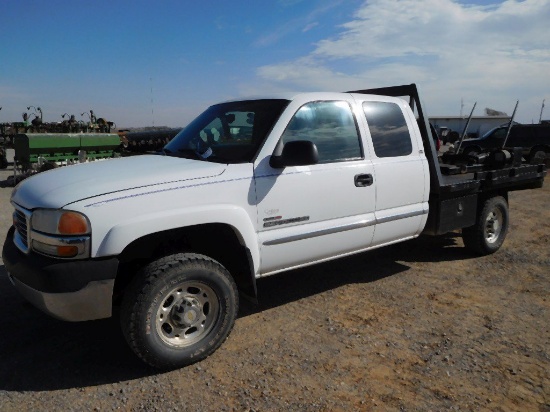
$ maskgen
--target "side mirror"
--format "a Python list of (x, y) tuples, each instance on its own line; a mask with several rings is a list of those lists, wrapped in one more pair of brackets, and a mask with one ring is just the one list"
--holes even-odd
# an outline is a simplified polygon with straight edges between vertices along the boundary
[(270, 166), (274, 168), (283, 168), (289, 166), (303, 166), (317, 164), (319, 160), (317, 147), (313, 142), (305, 140), (299, 140), (297, 141), (293, 141), (286, 143), (283, 147), (281, 155), (272, 155), (270, 159)]

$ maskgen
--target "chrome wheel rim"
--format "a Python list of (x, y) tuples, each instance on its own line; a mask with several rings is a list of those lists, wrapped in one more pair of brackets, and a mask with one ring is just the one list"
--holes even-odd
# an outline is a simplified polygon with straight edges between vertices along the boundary
[(503, 216), (502, 211), (498, 208), (494, 208), (487, 216), (485, 223), (485, 238), (488, 243), (495, 243), (499, 238), (502, 231), (503, 225)]
[(219, 303), (217, 295), (210, 287), (203, 283), (195, 281), (189, 281), (181, 284), (171, 290), (164, 298), (157, 311), (155, 324), (157, 333), (164, 342), (170, 346), (183, 347), (191, 345), (200, 340), (209, 333), (214, 326), (219, 315)]

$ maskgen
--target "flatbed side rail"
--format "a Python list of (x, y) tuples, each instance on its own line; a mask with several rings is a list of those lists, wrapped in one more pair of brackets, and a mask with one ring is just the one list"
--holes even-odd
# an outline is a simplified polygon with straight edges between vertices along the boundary
[(483, 171), (474, 173), (474, 179), (479, 180), (481, 184), (480, 191), (488, 191), (503, 188), (507, 190), (517, 190), (539, 188), (543, 186), (543, 180), (547, 173), (546, 167), (542, 164), (537, 165), (525, 165), (495, 170)]

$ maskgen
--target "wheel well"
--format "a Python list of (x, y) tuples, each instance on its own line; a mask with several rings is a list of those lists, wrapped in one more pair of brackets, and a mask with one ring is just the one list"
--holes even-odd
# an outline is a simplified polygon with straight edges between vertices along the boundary
[(549, 153), (550, 151), (550, 146), (542, 145), (539, 145), (532, 147), (530, 151), (530, 154), (534, 154), (536, 152), (540, 150), (541, 151), (545, 151), (543, 152)]
[(479, 196), (478, 201), (478, 207), (483, 208), (483, 204), (488, 200), (494, 197), (500, 196), (504, 198), (508, 204), (509, 200), (508, 191), (504, 190), (499, 190), (497, 191), (485, 192)]
[(252, 262), (250, 252), (241, 242), (239, 236), (233, 227), (225, 224), (206, 224), (181, 228), (150, 234), (135, 240), (127, 246), (119, 256), (119, 269), (115, 283), (113, 297), (115, 303), (119, 301), (126, 287), (140, 269), (149, 263), (164, 256), (180, 252), (191, 252), (205, 255), (221, 263), (232, 275), (241, 293), (255, 300), (256, 296), (255, 278), (252, 269)]
[(497, 191), (483, 192), (479, 194), (477, 202), (476, 213), (476, 221), (484, 207), (486, 201), (492, 198), (500, 196), (504, 198), (507, 204), (508, 203), (509, 205), (509, 200), (508, 191), (504, 190), (499, 190)]

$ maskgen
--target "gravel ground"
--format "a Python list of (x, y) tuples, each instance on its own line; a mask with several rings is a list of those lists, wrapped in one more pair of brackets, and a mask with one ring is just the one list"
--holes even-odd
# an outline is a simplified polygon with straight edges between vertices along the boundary
[[(47, 317), (20, 298), (7, 279), (4, 266), (0, 264), (0, 411), (48, 410), (271, 411), (433, 410), (550, 411), (550, 209), (548, 205), (550, 190), (548, 183), (541, 189), (510, 194), (511, 230), (502, 249), (494, 255), (478, 258), (467, 252), (458, 233), (435, 238), (426, 237), (340, 260), (259, 280), (260, 306), (244, 303), (232, 334), (216, 353), (199, 364), (162, 374), (143, 365), (127, 347), (115, 319), (68, 324)], [(4, 234), (11, 223), (10, 187), (0, 187), (0, 229)], [(6, 179), (11, 170), (0, 171), (0, 182)]]

